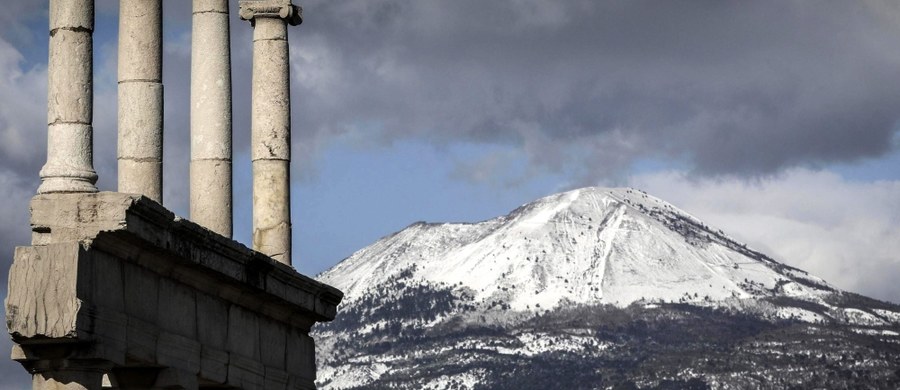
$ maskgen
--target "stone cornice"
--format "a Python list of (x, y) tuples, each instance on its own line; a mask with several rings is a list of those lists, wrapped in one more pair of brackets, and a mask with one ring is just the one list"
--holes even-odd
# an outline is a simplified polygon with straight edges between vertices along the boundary
[(337, 306), (344, 295), (338, 290), (298, 273), (291, 267), (276, 261), (235, 241), (219, 235), (190, 221), (178, 217), (157, 203), (143, 196), (110, 192), (102, 192), (94, 194), (56, 194), (35, 196), (31, 201), (33, 245), (44, 245), (79, 241), (90, 248), (96, 247), (126, 259), (135, 259), (129, 253), (143, 248), (142, 265), (154, 269), (178, 269), (177, 279), (191, 280), (190, 284), (244, 306), (252, 308), (257, 307), (271, 316), (287, 322), (296, 314), (317, 321), (328, 321), (334, 318)]

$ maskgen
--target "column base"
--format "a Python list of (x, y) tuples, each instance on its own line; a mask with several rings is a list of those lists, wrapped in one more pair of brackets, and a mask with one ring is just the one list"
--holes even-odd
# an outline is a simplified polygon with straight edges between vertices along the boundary
[(98, 177), (94, 171), (54, 165), (45, 165), (42, 169), (40, 174), (42, 181), (37, 191), (38, 194), (59, 193), (95, 193), (99, 191), (95, 185)]

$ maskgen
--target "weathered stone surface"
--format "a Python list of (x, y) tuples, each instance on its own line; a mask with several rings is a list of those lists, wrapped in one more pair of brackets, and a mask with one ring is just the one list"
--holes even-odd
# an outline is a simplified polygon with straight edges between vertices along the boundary
[[(105, 360), (119, 365), (125, 364), (128, 347), (127, 340), (128, 318), (124, 313), (113, 310), (105, 310), (96, 306), (86, 304), (83, 312), (87, 319), (78, 325), (79, 340), (86, 339), (93, 339), (94, 341), (89, 348), (85, 348), (82, 352), (86, 355), (103, 356)], [(88, 298), (85, 302), (91, 302)]]
[[(267, 367), (281, 370), (285, 370), (286, 352), (286, 335), (287, 329), (281, 324), (275, 321), (264, 318), (259, 323), (259, 338), (261, 362)], [(284, 378), (286, 385), (287, 379), (286, 374)]]
[(163, 104), (162, 67), (162, 0), (121, 0), (119, 19), (118, 74), (119, 89), (118, 94), (118, 188), (120, 192), (142, 194), (162, 204)]
[(248, 358), (232, 352), (229, 357), (228, 378), (228, 384), (236, 386), (244, 390), (260, 390), (264, 389), (265, 379), (265, 367), (257, 360)]
[(315, 379), (315, 348), (313, 339), (306, 333), (293, 329), (288, 334), (286, 352), (286, 371), (290, 374), (313, 382)]
[(193, 0), (193, 14), (202, 13), (212, 12), (223, 13), (229, 13), (228, 4), (228, 0)]
[(140, 266), (130, 263), (122, 262), (124, 280), (123, 284), (125, 304), (125, 311), (128, 315), (150, 323), (157, 323), (158, 313), (158, 300), (147, 299), (147, 297), (157, 296), (159, 287), (159, 277), (154, 273)]
[(293, 375), (290, 375), (290, 377), (288, 385), (288, 389), (293, 390), (315, 390), (316, 388), (314, 381), (309, 379)]
[(59, 123), (68, 123), (91, 124), (93, 111), (93, 66), (92, 36), (89, 31), (79, 30), (61, 29), (52, 34), (50, 42), (48, 65), (48, 124)]
[(257, 20), (254, 30), (254, 47), (252, 101), (251, 159), (255, 161), (273, 159), (290, 160), (290, 122), (289, 55), (285, 23), (278, 19), (264, 18)]
[(6, 304), (10, 331), (20, 348), (17, 360), (30, 367), (41, 364), (47, 357), (27, 351), (61, 342), (71, 350), (61, 357), (94, 360), (113, 365), (164, 366), (191, 373), (210, 383), (249, 388), (266, 388), (267, 383), (280, 389), (286, 371), (290, 375), (287, 383), (310, 383), (315, 376), (314, 347), (307, 333), (314, 322), (333, 318), (341, 292), (298, 274), (293, 269), (190, 222), (176, 217), (148, 198), (127, 194), (103, 192), (91, 194), (49, 194), (36, 196), (32, 202), (35, 246), (18, 248), (10, 274), (9, 292)]
[(253, 24), (257, 19), (268, 18), (275, 18), (282, 19), (290, 25), (299, 25), (302, 21), (302, 9), (301, 7), (290, 4), (290, 0), (241, 0), (239, 3), (241, 19), (251, 21)]
[(51, 0), (49, 6), (49, 19), (50, 23), (49, 27), (51, 32), (60, 28), (75, 29), (83, 29), (92, 32), (94, 28), (94, 0)]
[[(230, 47), (227, 5), (227, 1), (201, 1), (195, 0), (192, 33), (191, 92), (191, 126), (192, 130), (191, 149), (192, 159), (212, 159), (231, 158), (232, 130)], [(215, 11), (200, 11), (197, 9), (219, 9)]]
[(289, 161), (285, 160), (276, 160), (264, 159), (253, 162), (253, 224), (252, 237), (254, 249), (286, 264), (291, 264), (291, 237), (290, 200)]
[(146, 322), (132, 316), (127, 318), (127, 324), (126, 337), (127, 341), (126, 354), (132, 359), (140, 361), (152, 362), (157, 360), (157, 356), (159, 332), (158, 327), (152, 322)]
[(189, 338), (196, 338), (197, 334), (197, 312), (196, 291), (187, 286), (169, 279), (160, 279), (158, 304), (159, 310), (157, 323), (163, 330)]
[(120, 159), (126, 158), (138, 161), (151, 161), (158, 162), (161, 156), (163, 143), (163, 135), (161, 130), (163, 125), (163, 119), (161, 115), (163, 108), (163, 87), (161, 83), (137, 82), (120, 82), (118, 89), (119, 108), (118, 125), (119, 129), (118, 146), (118, 155)]
[(237, 354), (255, 360), (259, 360), (260, 356), (259, 335), (259, 319), (255, 314), (236, 305), (232, 305), (229, 309), (229, 329), (240, 330), (240, 331), (229, 332), (227, 348), (232, 354)]
[(120, 82), (139, 80), (160, 82), (162, 77), (162, 0), (119, 0), (119, 14), (118, 77)]
[(227, 237), (232, 235), (233, 220), (232, 213), (233, 207), (232, 168), (230, 156), (228, 159), (210, 159), (204, 160), (196, 159), (192, 160), (190, 168), (191, 196), (190, 208), (191, 220), (215, 232)]
[[(68, 243), (93, 239), (102, 231), (122, 230), (131, 218), (134, 225), (150, 225), (154, 226), (176, 219), (173, 213), (138, 196), (108, 192), (101, 192), (87, 196), (64, 194), (56, 194), (38, 195), (32, 198), (30, 205), (31, 211), (32, 245), (44, 245), (52, 243)], [(150, 235), (155, 231), (151, 229), (141, 229), (137, 231)], [(124, 255), (132, 257), (141, 251), (136, 249)], [(146, 235), (145, 239), (159, 241)]]
[(284, 390), (288, 388), (289, 381), (290, 377), (285, 371), (267, 366), (266, 365), (265, 372), (265, 386), (264, 384), (266, 390)]
[(26, 337), (77, 338), (77, 319), (83, 303), (77, 289), (77, 284), (79, 273), (90, 281), (90, 273), (79, 267), (79, 259), (83, 253), (78, 243), (63, 243), (36, 247), (22, 247), (16, 248), (15, 260), (10, 269), (7, 297), (5, 301), (7, 313), (7, 328), (14, 337)]
[(92, 163), (92, 128), (90, 124), (72, 123), (55, 123), (48, 126), (48, 160), (40, 172), (43, 179), (41, 186), (42, 193), (65, 192), (96, 192), (94, 185), (98, 177), (91, 167)]
[(119, 191), (124, 193), (137, 194), (143, 195), (157, 202), (162, 202), (162, 171), (163, 167), (161, 161), (151, 161), (137, 160), (125, 158), (118, 158), (118, 165)]
[(159, 335), (157, 347), (157, 358), (156, 363), (161, 365), (179, 369), (192, 373), (195, 375), (200, 372), (201, 344), (194, 339), (162, 331)]
[(119, 192), (141, 194), (161, 203), (162, 197), (163, 120), (162, 116), (163, 104), (163, 88), (161, 83), (133, 82), (119, 83), (118, 152), (118, 188)]
[(162, 369), (157, 376), (154, 388), (159, 389), (174, 389), (195, 390), (199, 388), (198, 382), (198, 378), (195, 372), (190, 372), (182, 370), (170, 368)]
[(37, 193), (96, 192), (97, 176), (93, 168), (92, 137), (93, 92), (93, 38), (94, 0), (50, 0), (50, 35), (48, 65), (48, 142), (47, 161), (40, 173), (42, 181)]
[(223, 384), (227, 382), (229, 354), (223, 350), (205, 345), (201, 345), (201, 358), (200, 377), (212, 383)]
[(193, 221), (227, 237), (232, 236), (232, 116), (230, 50), (228, 0), (193, 0), (191, 75), (191, 156), (190, 179), (190, 214)]
[(219, 349), (225, 349), (227, 341), (229, 318), (228, 305), (225, 301), (210, 296), (206, 294), (197, 294), (197, 323), (199, 340), (201, 344), (210, 346)]
[(78, 345), (71, 343), (54, 344), (48, 343), (40, 343), (25, 345), (14, 345), (12, 351), (12, 359), (22, 364), (32, 375), (32, 388), (36, 390), (45, 389), (98, 389), (103, 381), (104, 374), (110, 370), (113, 364), (107, 361), (94, 359), (85, 359), (78, 356)]
[(291, 264), (290, 184), (289, 180), (291, 119), (290, 110), (290, 78), (287, 24), (298, 24), (302, 21), (301, 10), (286, 1), (240, 1), (240, 15), (242, 19), (250, 20), (254, 28), (253, 44), (254, 48), (252, 91), (251, 146), (251, 157), (253, 168), (253, 248), (286, 264)]
[[(224, 299), (240, 302), (242, 306), (256, 308), (270, 304), (280, 304), (282, 315), (274, 312), (266, 314), (283, 320), (292, 316), (286, 305), (297, 305), (302, 308), (301, 313), (311, 311), (322, 319), (333, 318), (333, 311), (340, 296), (338, 291), (330, 288), (329, 293), (322, 295), (323, 285), (299, 274), (291, 268), (270, 260), (236, 242), (211, 233), (189, 221), (178, 218), (157, 204), (139, 196), (108, 192), (92, 194), (58, 194), (38, 195), (31, 200), (32, 214), (33, 242), (39, 245), (61, 242), (88, 240), (103, 244), (114, 255), (154, 271), (162, 277), (185, 278), (191, 275), (204, 275), (196, 272), (186, 273), (177, 267), (204, 267), (230, 283), (211, 278), (189, 281), (192, 286), (212, 293)], [(244, 283), (248, 283), (263, 294), (271, 294), (279, 299), (272, 301), (241, 293)], [(139, 246), (167, 248), (168, 254), (143, 249)], [(179, 261), (171, 261), (171, 255), (179, 256)], [(313, 303), (321, 300), (320, 307)], [(134, 243), (135, 238), (144, 244)]]
[(123, 282), (124, 277), (123, 272), (123, 264), (120, 260), (101, 252), (91, 252), (92, 258), (90, 263), (93, 283), (91, 284), (92, 292), (92, 304), (100, 307), (104, 310), (112, 310), (125, 313), (125, 302)]
[(32, 390), (93, 390), (100, 389), (104, 372), (98, 369), (94, 370), (88, 369), (84, 370), (74, 369), (63, 369), (34, 373), (32, 381)]

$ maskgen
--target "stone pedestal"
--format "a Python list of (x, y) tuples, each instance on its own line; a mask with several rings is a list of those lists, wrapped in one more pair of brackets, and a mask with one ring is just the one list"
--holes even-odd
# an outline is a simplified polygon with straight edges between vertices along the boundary
[(296, 25), (302, 22), (301, 9), (287, 1), (240, 1), (240, 17), (251, 22), (253, 26), (252, 126), (251, 155), (253, 167), (253, 248), (285, 264), (291, 264), (290, 176), (290, 130), (291, 126), (290, 103), (290, 79), (287, 25)]
[(118, 191), (126, 193), (142, 194), (162, 204), (163, 102), (162, 65), (162, 0), (120, 0), (118, 63)]
[(127, 194), (103, 192), (91, 194), (61, 194), (37, 195), (32, 201), (32, 246), (18, 248), (10, 271), (6, 307), (9, 332), (17, 346), (13, 357), (35, 375), (35, 390), (65, 382), (66, 389), (98, 388), (103, 373), (110, 374), (110, 381), (124, 388), (152, 382), (156, 388), (229, 387), (244, 389), (314, 389), (316, 348), (308, 333), (314, 322), (334, 319), (341, 292), (299, 274), (290, 267), (174, 215), (146, 197)]
[(97, 176), (93, 167), (92, 117), (93, 111), (93, 64), (92, 37), (94, 25), (94, 0), (50, 0), (50, 34), (48, 68), (48, 113), (47, 160), (40, 173), (42, 181), (37, 193), (96, 192)]
[(191, 71), (191, 153), (190, 176), (190, 214), (193, 221), (215, 232), (227, 237), (232, 237), (232, 87), (231, 78), (228, 0), (193, 0)]

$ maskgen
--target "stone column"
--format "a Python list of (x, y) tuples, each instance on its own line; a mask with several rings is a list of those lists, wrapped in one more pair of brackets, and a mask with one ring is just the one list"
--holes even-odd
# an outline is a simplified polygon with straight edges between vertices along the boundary
[(286, 264), (291, 264), (290, 179), (289, 175), (290, 155), (290, 86), (287, 24), (298, 25), (303, 21), (300, 7), (291, 5), (289, 0), (278, 0), (248, 1), (240, 1), (240, 17), (251, 22), (254, 28), (253, 49), (251, 156), (253, 172), (253, 245), (254, 249)]
[(94, 24), (94, 0), (50, 0), (49, 18), (48, 101), (47, 161), (39, 173), (42, 180), (37, 193), (82, 192), (96, 192), (97, 175), (93, 168), (92, 143), (93, 83), (92, 75), (93, 67), (92, 35)]
[(163, 91), (162, 78), (162, 0), (120, 0), (118, 63), (118, 192), (142, 194), (162, 204)]
[(193, 0), (191, 71), (191, 153), (190, 176), (190, 212), (191, 220), (217, 233), (230, 238), (232, 234), (233, 215), (232, 196), (232, 95), (228, 0)]

